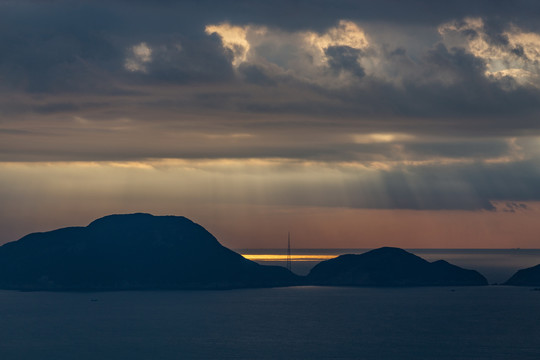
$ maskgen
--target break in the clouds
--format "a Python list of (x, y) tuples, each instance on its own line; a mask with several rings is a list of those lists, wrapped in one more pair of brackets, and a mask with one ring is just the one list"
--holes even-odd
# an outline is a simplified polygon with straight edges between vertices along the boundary
[[(249, 178), (251, 161), (273, 161), (284, 165), (270, 168), (280, 184), (265, 183), (264, 187), (272, 201), (288, 205), (426, 209), (495, 209), (493, 202), (540, 200), (533, 184), (540, 180), (536, 165), (540, 157), (540, 30), (537, 5), (530, 2), (455, 1), (450, 4), (427, 1), (322, 1), (186, 2), (164, 1), (1, 1), (0, 10), (0, 162), (153, 162), (171, 158), (184, 161), (244, 161), (243, 174)], [(310, 186), (302, 171), (283, 170), (308, 165), (324, 174), (331, 167), (340, 175)]]

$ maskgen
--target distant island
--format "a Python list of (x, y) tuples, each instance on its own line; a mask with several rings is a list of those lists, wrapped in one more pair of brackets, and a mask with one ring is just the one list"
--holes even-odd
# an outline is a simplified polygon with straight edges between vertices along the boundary
[(517, 271), (509, 280), (504, 283), (504, 285), (523, 286), (540, 286), (540, 264), (535, 266)]
[(141, 213), (124, 215), (112, 215), (101, 218), (84, 227), (70, 227), (48, 232), (31, 234), (0, 247), (0, 288), (24, 290), (47, 290), (90, 291), (152, 289), (220, 289), (298, 285), (301, 278), (282, 267), (259, 265), (224, 247), (204, 228), (184, 217), (174, 216), (157, 216)]
[(487, 279), (475, 270), (467, 270), (451, 264), (443, 260), (439, 260), (431, 263), (402, 249), (390, 247), (384, 247), (357, 255), (349, 254), (321, 262), (314, 267), (307, 276), (309, 283), (316, 285), (349, 286), (454, 286), (487, 285)]
[(90, 291), (180, 289), (223, 289), (311, 285), (334, 286), (444, 286), (487, 285), (487, 280), (476, 271), (464, 269), (441, 260), (431, 263), (402, 249), (385, 247), (357, 255), (347, 254), (322, 262), (315, 266), (307, 276), (299, 276), (280, 266), (266, 266), (260, 265), (221, 245), (216, 238), (201, 226), (184, 217), (176, 216), (155, 216), (143, 213), (119, 215), (110, 215), (96, 220), (85, 227), (70, 227), (42, 233), (34, 233), (0, 247), (0, 288), (18, 290)]

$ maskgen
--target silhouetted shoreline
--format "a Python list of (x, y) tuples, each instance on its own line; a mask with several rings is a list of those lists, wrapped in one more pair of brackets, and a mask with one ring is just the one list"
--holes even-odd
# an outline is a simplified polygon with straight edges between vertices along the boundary
[[(369, 251), (358, 255), (346, 254), (321, 262), (312, 268), (308, 276), (299, 276), (280, 266), (260, 265), (223, 246), (204, 228), (184, 217), (172, 216), (155, 216), (148, 214), (133, 214), (104, 216), (85, 227), (69, 227), (47, 232), (30, 234), (17, 241), (0, 246), (0, 288), (8, 290), (35, 291), (79, 291), (84, 292), (130, 290), (218, 290), (311, 285), (322, 286), (357, 286), (380, 287), (431, 286), (488, 286), (486, 278), (477, 271), (464, 269), (442, 260), (430, 262), (400, 248), (385, 247)], [(538, 271), (534, 270), (521, 270), (503, 285), (540, 286)]]

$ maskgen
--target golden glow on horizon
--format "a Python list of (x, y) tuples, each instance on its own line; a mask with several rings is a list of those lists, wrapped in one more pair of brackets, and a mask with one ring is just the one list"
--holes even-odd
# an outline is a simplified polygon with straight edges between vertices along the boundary
[[(265, 254), (241, 254), (244, 258), (255, 261), (287, 261), (287, 255)], [(291, 255), (291, 261), (322, 261), (330, 259), (337, 257), (336, 255), (331, 255), (318, 254), (314, 255)]]

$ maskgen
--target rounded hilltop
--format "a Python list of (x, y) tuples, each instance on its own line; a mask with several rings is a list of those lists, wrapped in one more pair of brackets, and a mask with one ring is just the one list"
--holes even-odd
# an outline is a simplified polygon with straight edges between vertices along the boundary
[(342, 255), (336, 258), (324, 261), (315, 266), (307, 276), (309, 282), (318, 285), (349, 286), (453, 286), (476, 285), (487, 285), (487, 279), (475, 270), (467, 270), (451, 264), (443, 260), (429, 262), (400, 248), (388, 247), (382, 247), (359, 255), (351, 254)]
[(284, 268), (272, 266), (263, 266), (249, 260), (221, 245), (216, 238), (201, 226), (184, 217), (178, 216), (155, 216), (143, 213), (110, 215), (97, 219), (85, 227), (69, 227), (47, 232), (30, 234), (18, 240), (0, 247), (0, 288), (32, 290), (119, 290), (142, 289), (219, 289), (253, 287), (282, 286), (297, 284), (298, 277)]

